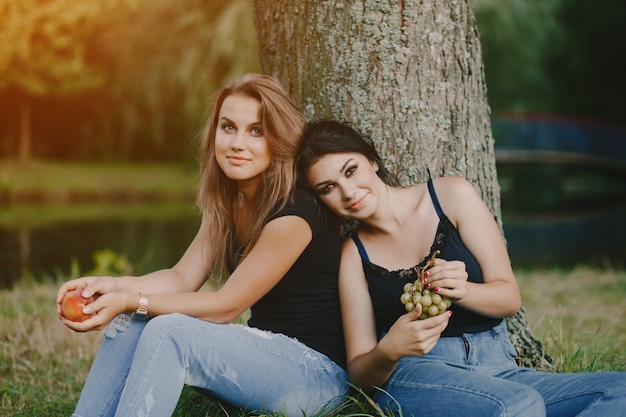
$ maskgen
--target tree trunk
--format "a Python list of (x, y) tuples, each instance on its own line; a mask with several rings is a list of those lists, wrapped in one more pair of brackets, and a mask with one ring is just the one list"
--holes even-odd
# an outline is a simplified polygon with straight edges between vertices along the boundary
[[(328, 2), (313, 0), (255, 0), (255, 23), (259, 40), (261, 64), (264, 72), (278, 78), (294, 97), (309, 119), (327, 117), (355, 123), (359, 130), (373, 139), (385, 162), (403, 184), (425, 181), (429, 169), (433, 176), (455, 175), (466, 178), (475, 186), (501, 227), (500, 193), (498, 184), (479, 37), (470, 0), (359, 0)], [(509, 329), (523, 364), (541, 368), (551, 368), (551, 361), (532, 334), (522, 312), (508, 321)]]
[(20, 118), (18, 142), (18, 159), (23, 162), (29, 160), (31, 156), (31, 129), (30, 106), (27, 99), (24, 99), (21, 104), (20, 111)]

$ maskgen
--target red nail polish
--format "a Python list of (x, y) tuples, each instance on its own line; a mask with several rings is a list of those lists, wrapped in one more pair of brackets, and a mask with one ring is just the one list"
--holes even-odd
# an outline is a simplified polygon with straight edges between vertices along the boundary
[(439, 293), (440, 289), (439, 287), (435, 287), (434, 290), (436, 293)]
[(424, 277), (429, 277), (430, 275), (428, 271), (425, 271), (423, 274)]
[(453, 314), (453, 311), (449, 310), (448, 311), (449, 316), (450, 318)]

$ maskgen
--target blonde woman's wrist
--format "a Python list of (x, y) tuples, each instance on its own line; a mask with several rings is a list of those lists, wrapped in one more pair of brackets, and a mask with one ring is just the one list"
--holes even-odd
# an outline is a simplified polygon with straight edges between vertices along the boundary
[(148, 318), (149, 310), (149, 298), (147, 293), (143, 292), (139, 292), (135, 299), (135, 309), (133, 313), (134, 317), (141, 320), (145, 320)]

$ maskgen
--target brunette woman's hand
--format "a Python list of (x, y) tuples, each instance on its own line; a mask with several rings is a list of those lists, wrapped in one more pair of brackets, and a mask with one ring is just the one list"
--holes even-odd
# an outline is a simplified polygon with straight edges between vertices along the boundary
[(415, 310), (400, 316), (384, 337), (380, 340), (381, 348), (384, 349), (392, 360), (396, 361), (405, 356), (419, 356), (427, 354), (436, 344), (449, 322), (450, 313), (446, 312), (436, 316), (421, 320), (417, 320), (422, 311), (422, 305), (417, 305)]
[(448, 261), (440, 258), (436, 258), (432, 267), (425, 271), (423, 281), (426, 287), (443, 296), (447, 296), (454, 301), (462, 300), (466, 295), (466, 290), (468, 275), (464, 262), (460, 261)]

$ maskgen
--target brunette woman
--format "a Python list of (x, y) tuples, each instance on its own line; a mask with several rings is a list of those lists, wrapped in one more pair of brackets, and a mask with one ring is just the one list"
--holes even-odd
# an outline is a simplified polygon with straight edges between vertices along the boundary
[[(337, 217), (359, 220), (358, 229), (343, 243), (339, 281), (340, 295), (346, 340), (348, 370), (351, 381), (371, 395), (378, 405), (399, 415), (419, 417), (440, 415), (473, 417), (520, 416), (528, 417), (621, 416), (626, 408), (626, 372), (548, 373), (518, 366), (515, 361), (516, 352), (509, 338), (504, 318), (515, 314), (521, 306), (520, 293), (500, 231), (490, 212), (470, 183), (459, 177), (445, 177), (406, 187), (390, 186), (389, 175), (372, 145), (350, 126), (334, 121), (320, 121), (307, 126), (298, 160), (298, 168), (305, 182)], [(424, 319), (425, 308), (419, 301), (409, 313), (400, 299), (407, 283), (413, 283), (423, 275), (425, 285), (432, 293), (453, 300), (449, 310)]]

